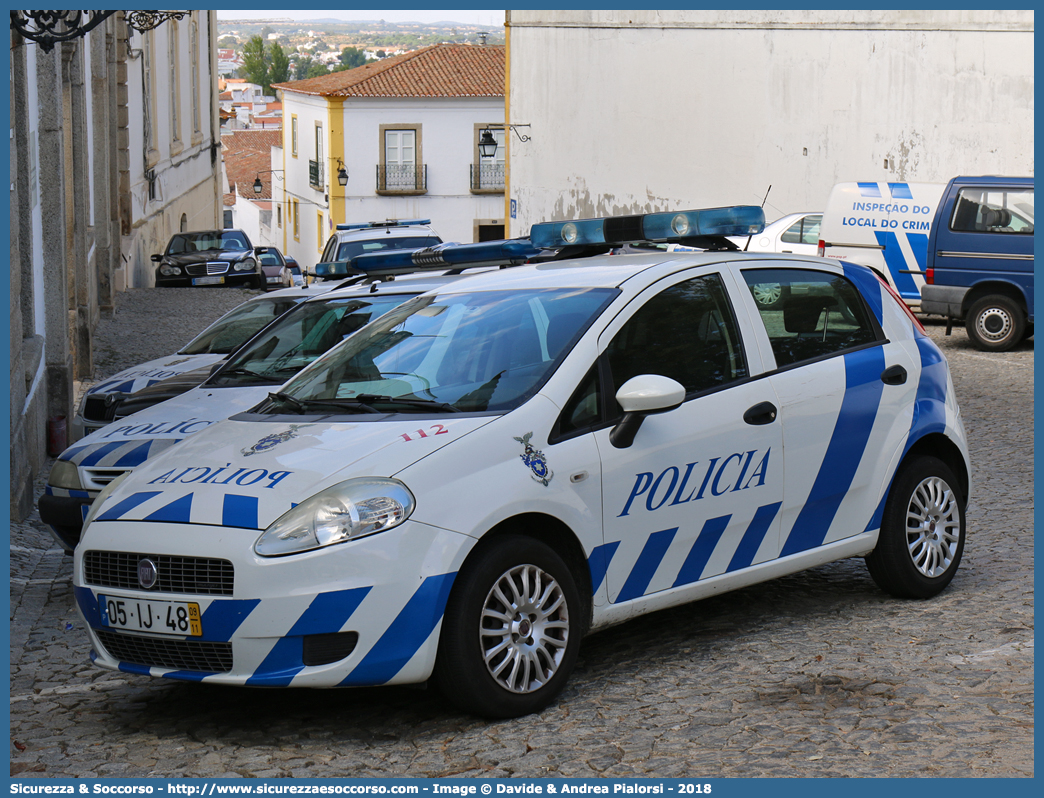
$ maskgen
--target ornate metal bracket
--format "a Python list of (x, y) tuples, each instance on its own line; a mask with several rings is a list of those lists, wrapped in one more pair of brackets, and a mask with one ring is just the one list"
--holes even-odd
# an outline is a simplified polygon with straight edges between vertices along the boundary
[[(11, 28), (25, 38), (36, 43), (46, 52), (50, 52), (57, 43), (73, 40), (84, 36), (114, 14), (117, 10), (10, 10)], [(171, 19), (182, 20), (189, 11), (144, 11), (124, 10), (124, 19), (130, 27), (139, 32), (151, 30)]]

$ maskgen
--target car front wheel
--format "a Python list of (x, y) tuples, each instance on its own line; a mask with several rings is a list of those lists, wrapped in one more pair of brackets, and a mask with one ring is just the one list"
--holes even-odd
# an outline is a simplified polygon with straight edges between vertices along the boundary
[(952, 470), (935, 456), (921, 456), (902, 466), (893, 483), (886, 504), (877, 546), (866, 558), (867, 569), (879, 587), (897, 597), (922, 599), (932, 597), (944, 589), (952, 579), (960, 563), (965, 541), (965, 503)]
[(539, 541), (519, 535), (506, 535), (481, 544), (482, 549), (474, 553), (455, 583), (444, 617), (434, 678), (445, 696), (464, 710), (489, 718), (512, 718), (536, 712), (547, 706), (563, 688), (576, 661), (581, 631), (579, 594), (570, 570), (557, 553)]
[(978, 349), (986, 351), (1007, 351), (1023, 340), (1026, 322), (1022, 311), (1018, 304), (1007, 296), (999, 295), (991, 295), (978, 300), (971, 306), (966, 321), (966, 330), (973, 343)]

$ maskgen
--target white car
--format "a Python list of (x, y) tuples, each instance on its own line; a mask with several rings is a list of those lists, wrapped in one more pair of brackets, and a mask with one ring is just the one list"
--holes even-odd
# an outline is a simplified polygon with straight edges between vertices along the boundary
[(360, 255), (395, 250), (413, 250), (433, 247), (443, 244), (442, 240), (431, 226), (430, 219), (388, 219), (381, 221), (338, 224), (324, 247), (320, 262), (315, 265), (312, 274), (319, 280), (341, 279), (360, 272), (352, 268), (352, 261)]
[[(736, 237), (730, 238), (740, 249), (749, 252), (766, 252), (814, 256), (818, 254), (819, 235), (822, 218), (822, 212), (805, 212), (788, 214), (765, 226), (764, 230), (757, 234), (744, 237)], [(752, 291), (758, 304), (767, 307), (778, 307), (782, 299), (783, 287), (775, 283), (767, 283), (752, 287)]]
[(319, 286), (282, 290), (251, 298), (222, 316), (176, 352), (121, 371), (91, 386), (81, 400), (71, 426), (73, 442), (111, 423), (120, 416), (120, 405), (129, 398), (163, 381), (201, 370), (197, 385), (206, 375), (206, 370), (221, 361), (269, 323), (300, 302), (334, 288), (331, 283)]
[[(950, 584), (962, 555), (970, 471), (964, 430), (945, 359), (909, 311), (869, 269), (824, 259), (725, 251), (649, 253), (553, 259), (469, 277), (409, 300), (320, 357), (251, 411), (213, 425), (111, 484), (93, 506), (74, 559), (74, 591), (98, 667), (153, 676), (228, 685), (319, 687), (435, 682), (453, 703), (487, 717), (511, 717), (537, 711), (553, 700), (568, 679), (584, 634), (654, 611), (848, 557), (863, 556), (876, 583), (895, 596), (931, 597)], [(744, 232), (764, 218), (754, 207), (645, 215), (640, 225), (599, 219), (534, 225), (528, 247), (582, 249), (632, 241), (636, 233), (657, 242)], [(756, 304), (750, 286), (768, 281), (809, 287), (776, 310)], [(429, 258), (447, 263), (478, 245), (461, 245)], [(404, 256), (367, 256), (386, 264)]]

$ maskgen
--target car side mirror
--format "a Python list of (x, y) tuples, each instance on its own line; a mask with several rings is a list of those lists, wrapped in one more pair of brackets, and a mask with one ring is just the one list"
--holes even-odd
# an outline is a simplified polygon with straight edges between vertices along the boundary
[(159, 262), (161, 261), (163, 256), (160, 254), (152, 254), (149, 259), (153, 262)]
[(269, 252), (270, 248), (266, 246), (259, 246), (254, 248), (254, 253), (258, 255), (266, 254)]
[(610, 442), (616, 448), (627, 448), (631, 446), (636, 435), (647, 415), (666, 412), (674, 409), (681, 405), (685, 398), (685, 388), (675, 380), (661, 375), (643, 374), (630, 379), (616, 392), (616, 400), (624, 411), (624, 415), (610, 433)]

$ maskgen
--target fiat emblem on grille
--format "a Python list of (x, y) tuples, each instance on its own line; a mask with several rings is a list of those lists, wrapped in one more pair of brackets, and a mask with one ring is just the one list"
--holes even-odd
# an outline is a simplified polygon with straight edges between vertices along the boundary
[(151, 559), (143, 558), (138, 563), (138, 580), (141, 587), (145, 589), (150, 589), (157, 583), (158, 577), (158, 570), (156, 565)]

